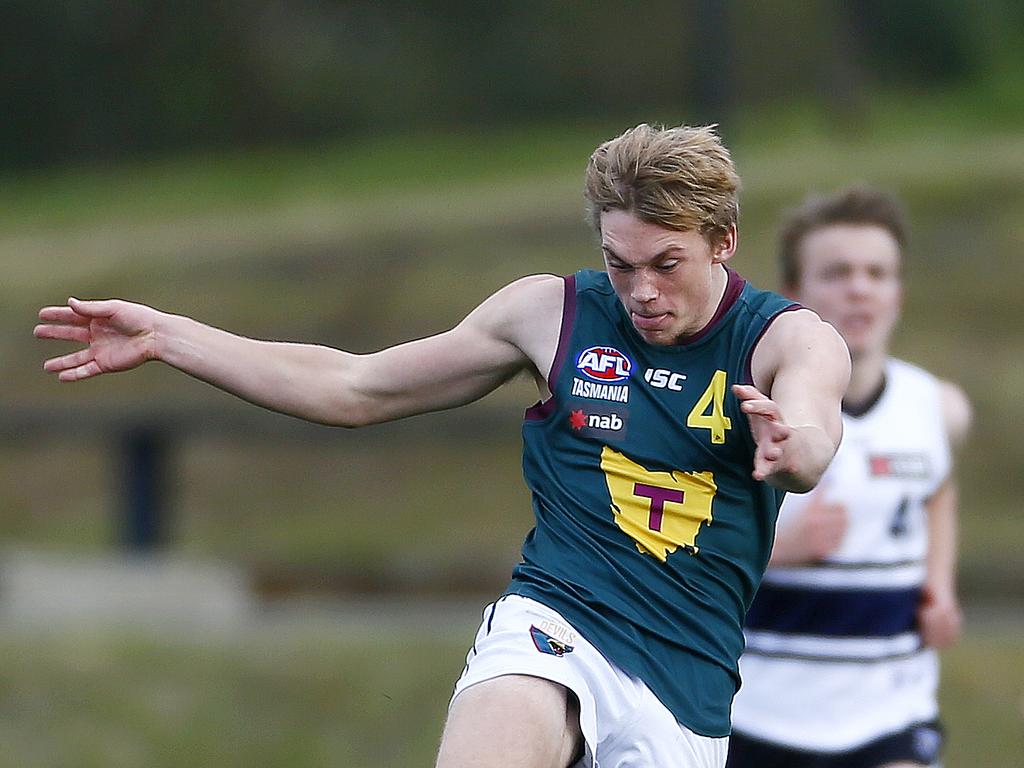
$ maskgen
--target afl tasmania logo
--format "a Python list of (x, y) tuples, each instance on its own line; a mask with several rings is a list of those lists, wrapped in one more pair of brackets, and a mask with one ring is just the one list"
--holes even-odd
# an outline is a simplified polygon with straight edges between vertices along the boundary
[(625, 381), (630, 377), (633, 366), (628, 357), (616, 349), (609, 347), (593, 346), (580, 353), (576, 366), (578, 370), (591, 380), (607, 384)]

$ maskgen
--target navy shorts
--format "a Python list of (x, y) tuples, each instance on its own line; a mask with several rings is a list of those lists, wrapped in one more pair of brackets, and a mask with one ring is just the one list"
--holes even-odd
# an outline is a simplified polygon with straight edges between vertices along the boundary
[(927, 766), (935, 765), (940, 758), (944, 740), (944, 731), (938, 721), (912, 725), (899, 732), (882, 737), (852, 750), (836, 753), (827, 753), (804, 751), (759, 740), (734, 732), (730, 738), (726, 768), (875, 768), (894, 762), (909, 762)]

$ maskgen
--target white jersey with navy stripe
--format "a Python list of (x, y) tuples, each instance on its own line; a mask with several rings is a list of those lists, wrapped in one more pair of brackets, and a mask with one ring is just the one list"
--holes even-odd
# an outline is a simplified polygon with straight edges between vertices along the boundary
[[(903, 361), (888, 360), (885, 387), (877, 402), (862, 416), (844, 415), (844, 440), (815, 492), (846, 507), (848, 526), (839, 548), (823, 562), (797, 567), (769, 568), (746, 619), (746, 650), (739, 664), (743, 683), (733, 704), (733, 729), (749, 736), (797, 748), (826, 752), (852, 749), (875, 738), (936, 717), (938, 669), (935, 653), (922, 647), (915, 622), (926, 570), (928, 534), (925, 503), (950, 472), (950, 450), (943, 420), (939, 381), (928, 373)], [(778, 524), (780, 530), (795, 518), (811, 495), (790, 495), (781, 508)]]

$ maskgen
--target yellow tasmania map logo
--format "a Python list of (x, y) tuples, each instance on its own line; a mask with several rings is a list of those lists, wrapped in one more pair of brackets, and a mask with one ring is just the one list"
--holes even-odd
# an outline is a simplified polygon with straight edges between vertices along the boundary
[(664, 562), (669, 554), (681, 547), (692, 555), (700, 551), (695, 541), (703, 524), (712, 522), (712, 501), (717, 491), (712, 472), (650, 471), (605, 445), (601, 455), (601, 468), (605, 476), (611, 498), (615, 521), (619, 528), (634, 540), (639, 551), (653, 556)]

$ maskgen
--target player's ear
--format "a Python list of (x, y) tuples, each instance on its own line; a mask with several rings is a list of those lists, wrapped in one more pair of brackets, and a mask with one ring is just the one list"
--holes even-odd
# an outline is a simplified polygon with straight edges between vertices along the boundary
[(738, 232), (735, 224), (730, 224), (726, 229), (719, 232), (716, 238), (712, 243), (712, 263), (723, 263), (729, 260), (735, 252), (738, 242)]

